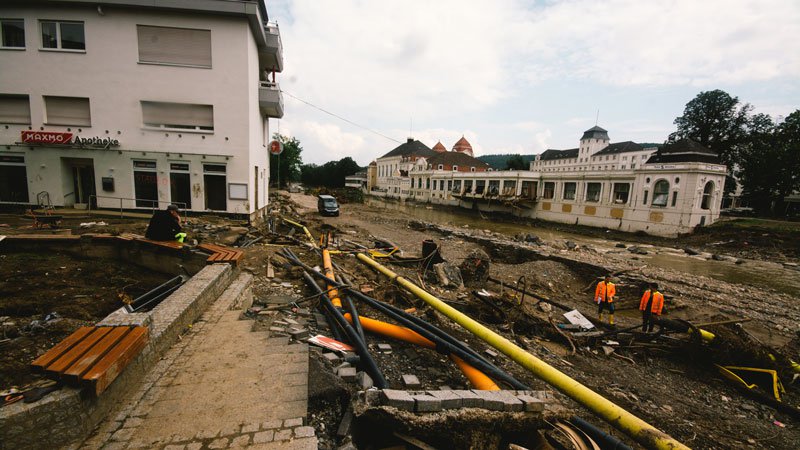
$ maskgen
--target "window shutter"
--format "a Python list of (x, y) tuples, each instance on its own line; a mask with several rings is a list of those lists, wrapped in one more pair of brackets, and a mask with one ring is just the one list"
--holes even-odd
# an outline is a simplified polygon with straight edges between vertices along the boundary
[(211, 30), (173, 28), (137, 25), (138, 34), (139, 56), (140, 62), (162, 63), (208, 67), (212, 67), (211, 42)]
[(144, 124), (149, 126), (180, 127), (199, 127), (213, 129), (213, 109), (212, 105), (207, 105), (142, 101), (141, 102)]
[(28, 95), (0, 95), (0, 123), (11, 124), (30, 124), (31, 122), (30, 104)]
[(46, 122), (49, 125), (63, 125), (86, 126), (91, 126), (90, 105), (88, 98), (45, 96)]

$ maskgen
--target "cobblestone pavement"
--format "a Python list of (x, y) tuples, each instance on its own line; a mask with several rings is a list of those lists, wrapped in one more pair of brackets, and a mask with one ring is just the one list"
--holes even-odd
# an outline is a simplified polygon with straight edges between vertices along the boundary
[(183, 449), (191, 450), (233, 448), (278, 449), (317, 449), (317, 441), (313, 428), (304, 424), (307, 408), (308, 348), (305, 344), (289, 344), (288, 338), (269, 338), (266, 333), (251, 331), (252, 320), (239, 320), (241, 311), (227, 309), (235, 300), (223, 294), (149, 373), (129, 403), (99, 427), (96, 433), (78, 447), (88, 449), (109, 449), (140, 448), (174, 450)]

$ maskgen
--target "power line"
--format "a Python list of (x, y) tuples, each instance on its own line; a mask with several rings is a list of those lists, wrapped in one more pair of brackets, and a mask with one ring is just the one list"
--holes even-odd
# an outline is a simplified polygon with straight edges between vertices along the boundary
[(299, 98), (286, 91), (281, 88), (281, 92), (305, 104), (325, 113), (341, 120), (352, 125), (375, 134), (391, 141), (398, 143), (403, 143), (400, 141), (385, 135), (379, 132), (369, 128), (361, 125), (334, 113), (326, 110), (309, 102)]

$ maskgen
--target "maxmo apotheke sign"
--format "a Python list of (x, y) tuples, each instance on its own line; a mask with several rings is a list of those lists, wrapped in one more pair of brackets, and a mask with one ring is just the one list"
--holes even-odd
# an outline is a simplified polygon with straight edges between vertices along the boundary
[(74, 134), (69, 132), (56, 132), (34, 131), (21, 131), (21, 143), (32, 144), (70, 145), (72, 146), (98, 148), (108, 148), (120, 145), (119, 141), (111, 138), (91, 137), (87, 138), (79, 136), (74, 136)]

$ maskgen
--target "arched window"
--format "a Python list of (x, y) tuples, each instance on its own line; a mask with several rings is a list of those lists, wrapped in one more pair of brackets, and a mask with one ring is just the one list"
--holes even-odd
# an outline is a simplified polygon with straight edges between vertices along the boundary
[(438, 166), (438, 170), (443, 170), (444, 167), (443, 164), (439, 164)]
[(715, 187), (713, 181), (706, 182), (704, 189), (701, 204), (701, 209), (707, 210), (711, 209), (711, 202), (713, 194), (714, 188)]
[(668, 201), (669, 187), (669, 182), (663, 179), (656, 182), (653, 191), (653, 195), (652, 206), (662, 207), (666, 207)]

